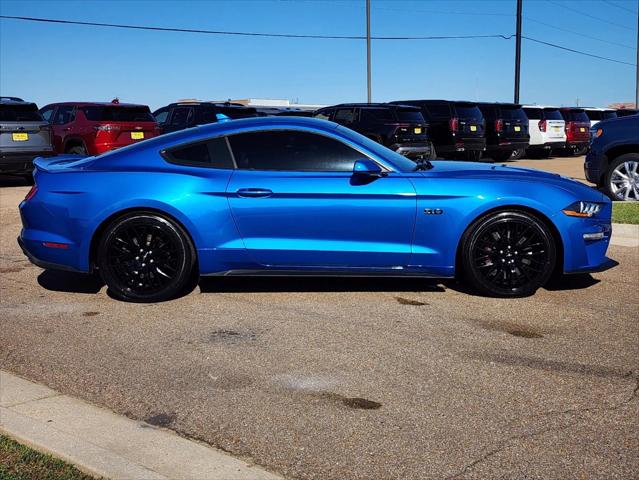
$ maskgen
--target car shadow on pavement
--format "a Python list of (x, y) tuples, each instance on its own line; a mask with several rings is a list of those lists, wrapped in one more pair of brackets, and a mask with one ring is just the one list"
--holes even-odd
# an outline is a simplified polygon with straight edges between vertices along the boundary
[(95, 294), (101, 290), (104, 284), (100, 278), (96, 275), (84, 274), (72, 272), (52, 270), (44, 270), (37, 278), (39, 285), (48, 290), (53, 291), (74, 293)]
[(393, 291), (416, 292), (442, 292), (446, 290), (438, 280), (419, 278), (339, 277), (275, 277), (259, 276), (257, 277), (201, 277), (199, 283), (201, 293), (238, 293), (249, 292), (256, 293), (279, 292), (371, 292)]
[(26, 187), (31, 186), (24, 177), (20, 176), (6, 175), (0, 175), (0, 188), (9, 187), (19, 187), (24, 186)]
[(557, 278), (552, 279), (544, 288), (549, 291), (561, 291), (585, 289), (597, 284), (602, 281), (591, 276), (593, 275), (587, 274), (579, 274), (563, 275)]

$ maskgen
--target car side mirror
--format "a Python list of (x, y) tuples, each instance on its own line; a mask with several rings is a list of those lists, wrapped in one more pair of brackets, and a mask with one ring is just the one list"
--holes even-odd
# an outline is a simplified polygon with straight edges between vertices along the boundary
[(354, 164), (353, 173), (357, 175), (362, 175), (376, 177), (380, 177), (385, 176), (385, 173), (381, 167), (375, 162), (369, 159), (363, 159), (361, 160), (357, 160)]

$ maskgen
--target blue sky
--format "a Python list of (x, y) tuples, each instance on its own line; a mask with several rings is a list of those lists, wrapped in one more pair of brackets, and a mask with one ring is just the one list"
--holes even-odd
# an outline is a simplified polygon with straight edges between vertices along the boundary
[[(25, 97), (42, 105), (55, 101), (107, 101), (116, 95), (123, 101), (149, 104), (153, 109), (180, 98), (218, 99), (251, 97), (296, 99), (305, 103), (332, 103), (366, 100), (366, 44), (360, 40), (276, 39), (143, 31), (23, 22), (2, 19), (0, 23), (0, 95)], [(365, 35), (365, 0), (323, 1), (286, 0), (152, 1), (56, 1), (0, 0), (0, 14), (168, 27), (298, 34)], [(373, 42), (373, 101), (414, 98), (444, 98), (512, 102), (515, 40), (489, 39)], [(635, 67), (582, 56), (523, 40), (521, 102), (567, 105), (574, 104), (603, 106), (613, 102), (634, 101)], [(635, 64), (637, 33), (636, 0), (595, 0), (567, 1), (525, 0), (523, 35)], [(409, 36), (514, 34), (516, 0), (434, 1), (394, 1), (372, 0), (372, 35)], [(601, 39), (587, 38), (568, 31)]]

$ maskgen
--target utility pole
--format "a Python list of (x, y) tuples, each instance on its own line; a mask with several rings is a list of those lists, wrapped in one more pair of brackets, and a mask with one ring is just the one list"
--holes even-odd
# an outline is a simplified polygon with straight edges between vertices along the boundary
[(638, 10), (637, 15), (637, 56), (636, 77), (636, 81), (635, 104), (635, 108), (639, 108), (639, 0), (638, 0), (637, 5)]
[(366, 15), (367, 37), (367, 102), (371, 104), (372, 98), (371, 72), (371, 39), (370, 16), (370, 0), (366, 0)]
[(516, 41), (515, 64), (514, 98), (514, 103), (519, 103), (520, 81), (521, 48), (522, 24), (522, 6), (523, 0), (517, 0), (516, 30)]

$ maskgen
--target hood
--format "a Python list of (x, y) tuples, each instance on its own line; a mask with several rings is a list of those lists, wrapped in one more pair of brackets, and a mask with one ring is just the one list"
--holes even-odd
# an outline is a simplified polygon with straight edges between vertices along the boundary
[(501, 182), (505, 181), (512, 182), (520, 181), (530, 183), (539, 183), (550, 184), (573, 194), (579, 199), (598, 202), (606, 202), (607, 198), (603, 193), (576, 180), (556, 174), (534, 169), (510, 166), (503, 164), (495, 164), (453, 161), (432, 161), (433, 169), (419, 172), (423, 177), (434, 177)]

